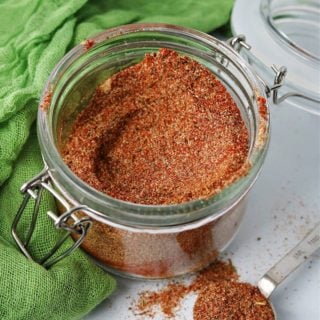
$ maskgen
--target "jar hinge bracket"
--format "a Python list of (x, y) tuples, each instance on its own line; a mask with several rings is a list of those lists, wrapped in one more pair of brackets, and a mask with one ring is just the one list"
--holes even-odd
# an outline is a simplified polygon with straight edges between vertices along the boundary
[[(257, 75), (259, 79), (263, 84), (265, 88), (265, 93), (268, 98), (272, 96), (273, 102), (275, 104), (279, 104), (287, 98), (292, 95), (297, 95), (295, 94), (286, 94), (280, 97), (279, 96), (279, 89), (283, 86), (284, 82), (287, 72), (287, 68), (284, 66), (278, 67), (272, 64), (271, 68), (275, 74), (273, 85), (269, 85), (258, 75)], [(244, 35), (239, 35), (232, 38), (227, 41), (232, 48), (239, 53), (241, 49), (245, 49), (250, 52), (251, 46), (247, 43)]]
[[(50, 182), (51, 179), (48, 173), (48, 169), (46, 167), (43, 171), (22, 186), (21, 191), (24, 196), (23, 200), (14, 219), (12, 226), (12, 235), (14, 239), (24, 255), (28, 258), (42, 265), (47, 269), (59, 261), (68, 256), (81, 245), (87, 234), (92, 224), (91, 218), (87, 217), (83, 217), (79, 218), (75, 213), (80, 211), (85, 212), (89, 209), (85, 206), (71, 206), (62, 195), (57, 192), (53, 187)], [(38, 259), (32, 256), (29, 249), (32, 236), (35, 230), (44, 189), (47, 191), (67, 210), (63, 213), (58, 215), (51, 211), (47, 212), (48, 216), (52, 219), (56, 228), (65, 230), (66, 232), (56, 243), (52, 248), (45, 256)], [(34, 202), (30, 225), (23, 240), (18, 231), (18, 226), (28, 204), (32, 199)], [(71, 245), (69, 247), (58, 253), (58, 251), (72, 233), (77, 234), (78, 236), (76, 241)]]

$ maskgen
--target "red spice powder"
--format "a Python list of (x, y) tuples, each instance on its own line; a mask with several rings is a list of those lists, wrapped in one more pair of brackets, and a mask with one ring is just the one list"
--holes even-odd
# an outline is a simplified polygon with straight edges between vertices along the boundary
[(268, 110), (266, 104), (266, 99), (264, 97), (260, 97), (260, 95), (257, 100), (258, 100), (259, 106), (259, 112), (261, 116), (264, 120), (267, 120), (268, 114)]
[(180, 307), (180, 303), (183, 298), (190, 292), (190, 287), (182, 284), (176, 283), (171, 283), (162, 290), (158, 292), (147, 291), (140, 294), (138, 305), (134, 309), (135, 315), (143, 315), (151, 318), (155, 316), (155, 312), (154, 307), (159, 306), (163, 314), (170, 318), (175, 316), (175, 311)]
[(48, 109), (51, 103), (52, 95), (53, 95), (52, 91), (47, 91), (40, 105), (40, 108), (41, 110), (46, 112)]
[(84, 46), (86, 50), (88, 50), (92, 48), (94, 46), (95, 42), (93, 39), (86, 39), (83, 43)]
[(197, 293), (198, 295), (193, 311), (193, 320), (274, 320), (274, 316), (273, 311), (267, 299), (261, 293), (258, 288), (251, 285), (252, 284), (238, 282), (238, 275), (234, 267), (231, 262), (217, 261), (211, 265), (200, 273), (190, 285), (186, 285), (179, 283), (169, 283), (169, 285), (157, 292), (142, 292), (134, 309), (135, 314), (151, 318), (155, 316), (155, 307), (159, 306), (163, 314), (168, 318), (174, 317), (177, 310), (179, 309), (181, 301), (191, 292)]
[(191, 291), (196, 292), (203, 289), (208, 283), (219, 281), (238, 281), (239, 277), (235, 268), (230, 260), (227, 262), (217, 260), (216, 262), (215, 262), (205, 269), (201, 271), (193, 283), (191, 284), (190, 289)]
[(193, 320), (212, 320), (216, 319), (227, 320), (274, 320), (274, 313), (268, 301), (261, 293), (257, 287), (255, 287), (248, 283), (244, 283), (227, 281), (219, 281), (215, 282), (212, 282), (202, 289), (199, 294), (193, 310)]
[(146, 291), (141, 293), (133, 312), (137, 315), (142, 315), (152, 318), (155, 314), (155, 307), (159, 306), (162, 312), (166, 317), (170, 318), (175, 316), (175, 312), (179, 309), (181, 301), (191, 292), (198, 292), (204, 288), (210, 283), (223, 280), (224, 281), (235, 281), (239, 278), (236, 271), (230, 260), (227, 262), (221, 261), (216, 261), (198, 274), (194, 281), (188, 285), (172, 282), (168, 284), (165, 288), (157, 292)]
[(166, 278), (171, 277), (177, 274), (196, 271), (206, 266), (217, 258), (218, 254), (213, 238), (212, 233), (216, 222), (212, 222), (206, 225), (193, 230), (184, 231), (176, 234), (156, 234), (136, 233), (115, 228), (99, 222), (95, 221), (93, 225), (82, 244), (82, 248), (101, 262), (120, 271), (152, 278)]
[(221, 261), (217, 261), (201, 272), (190, 285), (186, 285), (179, 283), (171, 283), (163, 289), (157, 292), (146, 291), (141, 293), (138, 301), (134, 309), (135, 315), (143, 315), (150, 318), (155, 317), (155, 307), (159, 306), (162, 312), (167, 318), (171, 318), (175, 316), (175, 312), (179, 309), (181, 301), (191, 292), (199, 293), (193, 309), (193, 320), (274, 320), (274, 313), (267, 299), (261, 293), (258, 288), (248, 283), (238, 282), (239, 277), (235, 269), (230, 260), (227, 262)]
[(72, 133), (63, 151), (64, 161), (80, 178), (96, 189), (118, 199), (143, 204), (169, 204), (180, 203), (212, 196), (226, 186), (247, 173), (248, 132), (234, 101), (222, 83), (206, 68), (197, 62), (174, 51), (162, 48), (158, 53), (146, 55), (142, 61), (115, 74), (99, 87), (89, 104), (79, 115), (74, 124)]

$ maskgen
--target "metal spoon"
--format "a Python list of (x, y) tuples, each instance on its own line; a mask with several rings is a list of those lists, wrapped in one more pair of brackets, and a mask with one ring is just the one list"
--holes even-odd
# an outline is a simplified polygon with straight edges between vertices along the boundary
[[(299, 243), (278, 262), (258, 281), (257, 285), (262, 294), (268, 299), (273, 292), (273, 291), (310, 256), (318, 249), (320, 248), (320, 223), (317, 223), (314, 229), (308, 233), (300, 243)], [(277, 316), (274, 306), (270, 303), (274, 313), (276, 320)]]

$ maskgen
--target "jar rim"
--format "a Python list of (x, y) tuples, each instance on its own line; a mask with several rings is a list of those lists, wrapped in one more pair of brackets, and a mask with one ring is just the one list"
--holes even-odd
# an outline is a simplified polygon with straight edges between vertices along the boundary
[[(310, 25), (314, 30), (316, 26), (320, 27), (319, 18), (320, 8), (318, 4), (312, 1), (305, 3), (289, 3), (282, 3), (281, 1), (269, 0), (261, 0), (260, 11), (268, 28), (272, 31), (274, 35), (296, 54), (311, 62), (320, 63), (320, 58), (316, 53), (309, 49), (299, 42), (291, 38), (291, 36), (284, 31), (279, 25), (285, 23), (285, 24), (289, 30), (298, 25)], [(276, 8), (272, 8), (274, 4)]]
[[(319, 13), (319, 6), (316, 0), (301, 1), (297, 0), (263, 0), (255, 1), (248, 7), (246, 0), (237, 0), (233, 8), (231, 18), (231, 26), (233, 34), (244, 34), (246, 37), (246, 42), (251, 46), (249, 59), (250, 63), (254, 69), (258, 70), (262, 77), (271, 80), (274, 74), (270, 67), (274, 65), (279, 66), (285, 66), (288, 71), (285, 78), (285, 81), (281, 89), (283, 100), (292, 106), (298, 108), (316, 116), (320, 116), (320, 97), (319, 90), (320, 80), (319, 76), (320, 66), (319, 62), (308, 58), (294, 48), (289, 46), (285, 40), (273, 30), (267, 20), (269, 15), (275, 16), (276, 24), (280, 24), (279, 28), (281, 29), (302, 46), (306, 43), (306, 47), (313, 46), (319, 43), (320, 33), (316, 31), (320, 26), (318, 19)], [(305, 23), (308, 13), (314, 17), (309, 22)], [(314, 10), (314, 5), (318, 5), (318, 9)], [(306, 8), (300, 11), (301, 6)], [(247, 54), (243, 49), (242, 54)], [(312, 24), (317, 19), (316, 24)], [(269, 10), (273, 11), (268, 14)]]
[[(257, 111), (257, 121), (265, 121), (265, 140), (256, 142), (253, 149), (257, 154), (251, 159), (252, 151), (250, 156), (251, 167), (247, 175), (224, 189), (217, 195), (206, 199), (199, 199), (178, 204), (160, 205), (148, 205), (129, 202), (113, 198), (91, 187), (75, 175), (63, 161), (54, 141), (50, 120), (50, 116), (54, 107), (51, 101), (48, 110), (38, 109), (38, 135), (42, 154), (45, 162), (48, 166), (51, 177), (56, 184), (63, 192), (70, 202), (78, 203), (80, 199), (75, 199), (69, 191), (76, 188), (82, 191), (82, 199), (94, 200), (95, 205), (105, 207), (107, 212), (103, 212), (106, 219), (123, 224), (154, 226), (161, 226), (160, 220), (164, 219), (163, 226), (173, 225), (180, 223), (195, 221), (211, 215), (218, 217), (223, 211), (220, 205), (220, 210), (212, 213), (212, 204), (224, 200), (226, 190), (232, 187), (239, 189), (237, 200), (229, 203), (229, 207), (240, 200), (251, 187), (258, 175), (265, 157), (269, 139), (269, 112), (264, 120)], [(96, 45), (119, 36), (130, 35), (137, 32), (148, 33), (152, 32), (167, 33), (189, 38), (204, 43), (213, 49), (219, 46), (219, 50), (232, 58), (237, 67), (243, 71), (254, 93), (252, 99), (256, 109), (259, 110), (258, 97), (265, 97), (265, 93), (259, 80), (241, 56), (227, 44), (205, 33), (195, 30), (173, 25), (163, 24), (145, 23), (147, 24), (131, 24), (109, 29), (89, 39)], [(48, 93), (54, 91), (53, 86), (59, 79), (59, 74), (75, 60), (82, 56), (86, 51), (83, 44), (79, 44), (63, 57), (53, 70), (43, 90), (39, 106), (43, 103)], [(109, 212), (121, 212), (121, 219), (115, 214), (109, 214)], [(101, 210), (91, 210), (98, 214)], [(71, 187), (67, 190), (65, 188), (66, 184)], [(63, 182), (59, 181), (62, 176)], [(101, 219), (101, 213), (98, 218)]]

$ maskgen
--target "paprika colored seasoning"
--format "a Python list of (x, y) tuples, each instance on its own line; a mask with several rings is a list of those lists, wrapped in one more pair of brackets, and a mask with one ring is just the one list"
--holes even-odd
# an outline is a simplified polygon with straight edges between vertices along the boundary
[[(225, 87), (214, 75), (211, 71), (193, 59), (168, 49), (161, 49), (156, 53), (146, 54), (143, 60), (114, 74), (99, 85), (89, 103), (78, 115), (74, 123), (69, 137), (62, 151), (63, 160), (75, 174), (92, 187), (116, 199), (144, 205), (166, 205), (179, 204), (194, 200), (208, 199), (247, 173), (250, 167), (248, 159), (249, 143), (248, 131), (235, 102)], [(150, 278), (162, 278), (199, 270), (208, 265), (215, 260), (222, 243), (226, 243), (230, 240), (222, 229), (226, 228), (231, 232), (237, 229), (238, 217), (236, 210), (243, 210), (241, 201), (223, 219), (219, 218), (201, 227), (179, 233), (153, 234), (126, 231), (95, 221), (82, 245), (83, 249), (101, 262), (114, 270)]]
[(141, 292), (136, 303), (131, 309), (135, 315), (139, 316), (143, 315), (146, 318), (153, 318), (157, 315), (156, 311), (160, 309), (163, 314), (168, 318), (176, 318), (176, 312), (181, 308), (181, 303), (186, 296), (191, 293), (197, 294), (197, 298), (193, 308), (193, 320), (275, 320), (272, 308), (268, 301), (261, 293), (258, 288), (248, 283), (239, 282), (237, 273), (231, 262), (220, 261), (218, 260), (199, 273), (190, 284), (185, 284), (177, 282), (171, 282), (161, 290)]
[(248, 171), (248, 132), (236, 104), (222, 83), (206, 68), (197, 62), (172, 50), (164, 49), (155, 54), (147, 54), (142, 62), (127, 68), (115, 74), (98, 87), (94, 96), (87, 107), (79, 115), (75, 122), (73, 131), (64, 149), (64, 159), (73, 172), (94, 188), (120, 200), (149, 205), (176, 204), (212, 196)]

